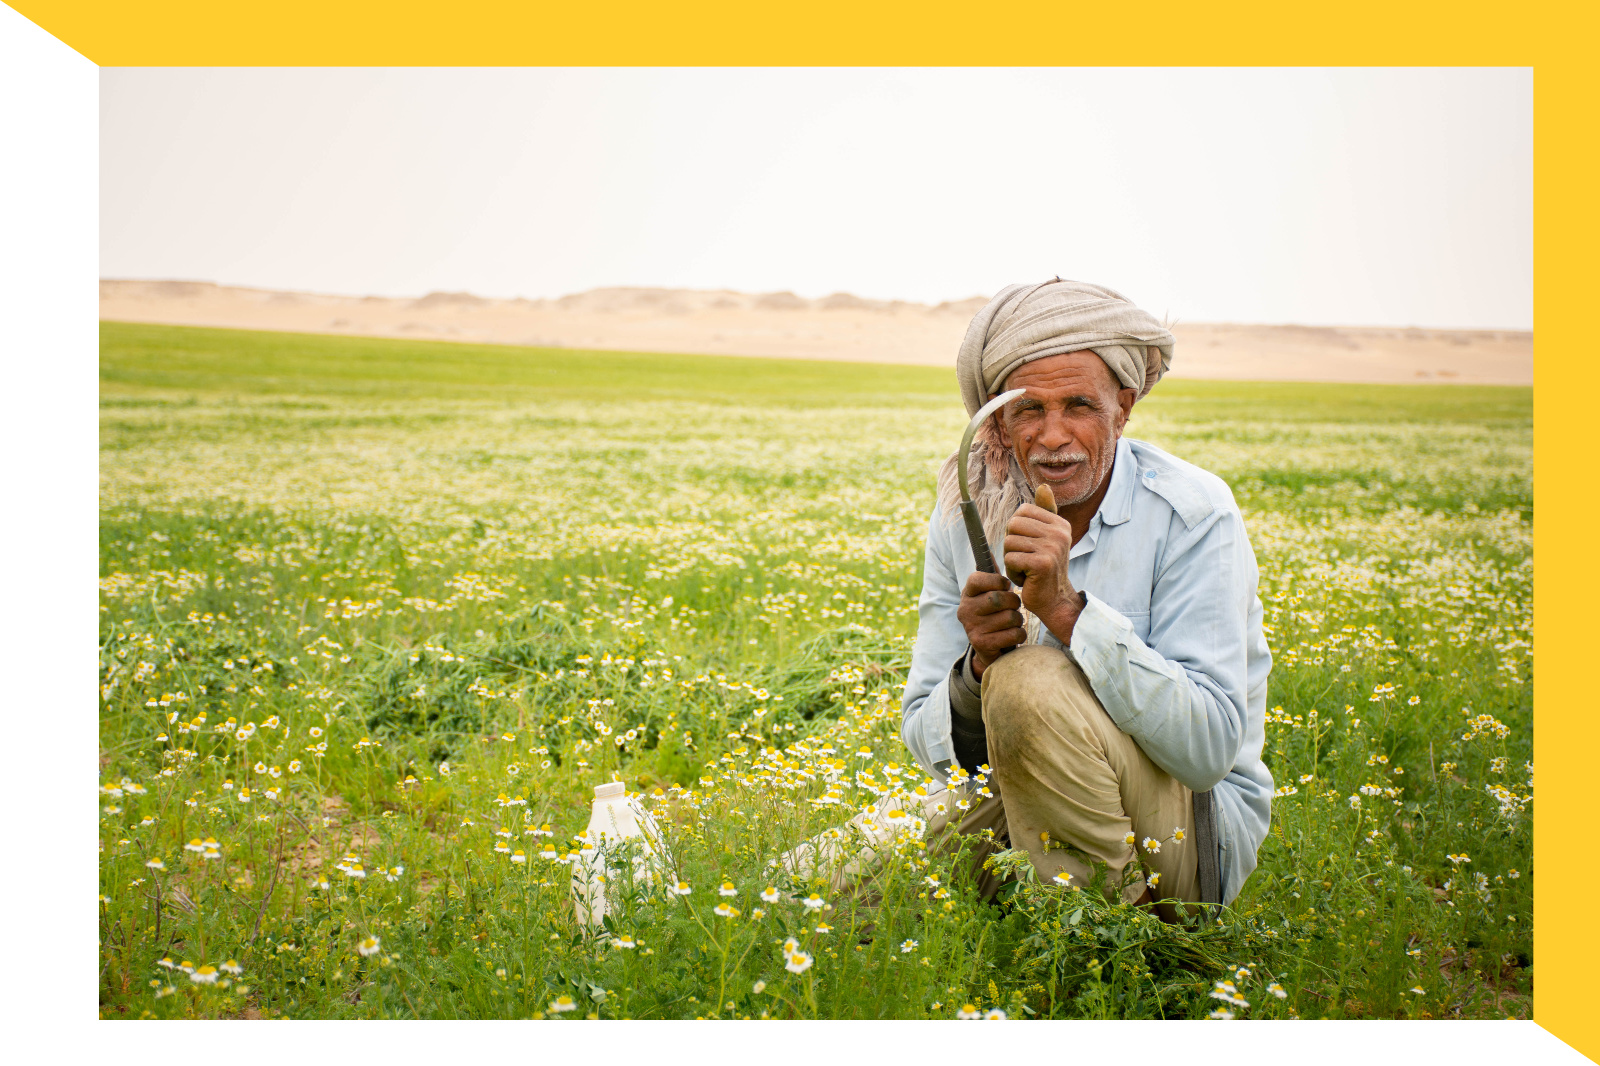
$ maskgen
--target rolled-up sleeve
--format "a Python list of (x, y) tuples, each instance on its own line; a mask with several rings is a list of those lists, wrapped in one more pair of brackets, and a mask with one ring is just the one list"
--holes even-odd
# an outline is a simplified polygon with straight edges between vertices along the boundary
[(936, 506), (930, 518), (925, 550), (923, 585), (919, 600), (918, 632), (902, 704), (902, 739), (923, 769), (941, 780), (954, 755), (950, 734), (951, 718), (949, 695), (950, 671), (967, 647), (966, 635), (957, 617), (961, 584), (973, 568), (970, 549), (952, 542), (947, 519)]
[(1213, 788), (1233, 769), (1245, 734), (1248, 688), (1248, 621), (1254, 589), (1254, 561), (1237, 511), (1219, 509), (1190, 530), (1174, 515), (1166, 553), (1158, 566), (1152, 591), (1149, 636), (1142, 640), (1129, 619), (1092, 593), (1073, 630), (1069, 648), (1109, 715), (1159, 767), (1196, 792)]

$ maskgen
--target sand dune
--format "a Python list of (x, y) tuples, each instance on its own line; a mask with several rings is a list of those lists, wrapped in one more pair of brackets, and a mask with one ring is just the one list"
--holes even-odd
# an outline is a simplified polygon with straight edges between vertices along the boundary
[[(739, 355), (951, 366), (969, 319), (987, 300), (981, 296), (938, 304), (867, 300), (842, 292), (811, 301), (787, 292), (747, 294), (730, 291), (604, 288), (550, 300), (491, 300), (467, 293), (435, 292), (416, 299), (336, 296), (224, 286), (206, 282), (105, 280), (100, 283), (101, 318), (110, 320), (538, 346)], [(1531, 332), (1182, 323), (1172, 327), (1177, 339), (1172, 376), (1219, 379), (1394, 383), (1533, 384)]]

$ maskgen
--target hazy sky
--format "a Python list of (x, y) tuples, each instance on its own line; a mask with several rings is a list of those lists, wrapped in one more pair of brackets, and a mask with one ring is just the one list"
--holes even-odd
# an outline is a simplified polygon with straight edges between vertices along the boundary
[(1526, 69), (1308, 70), (906, 70), (106, 69), (101, 72), (101, 276), (184, 279), (351, 294), (412, 295), (461, 289), (488, 296), (552, 297), (604, 285), (722, 288), (940, 301), (1058, 274), (1113, 286), (1153, 311), (1186, 320), (1532, 328), (1532, 74)]

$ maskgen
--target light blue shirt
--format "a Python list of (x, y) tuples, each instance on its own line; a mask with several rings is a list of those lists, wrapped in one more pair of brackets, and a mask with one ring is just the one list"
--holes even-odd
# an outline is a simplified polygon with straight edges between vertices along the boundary
[[(1264, 635), (1257, 566), (1240, 511), (1228, 486), (1218, 477), (1144, 442), (1120, 439), (1107, 495), (1069, 557), (1069, 578), (1088, 597), (1067, 649), (1086, 675), (1105, 710), (1157, 765), (1194, 791), (1214, 790), (1223, 898), (1231, 902), (1252, 870), (1269, 825), (1274, 781), (1261, 759), (1270, 653)], [(935, 507), (928, 527), (918, 633), (903, 703), (902, 737), (924, 770), (941, 779), (955, 757), (950, 735), (949, 675), (969, 643), (956, 615), (962, 587), (976, 566), (960, 513)], [(1040, 625), (1040, 643), (1061, 648), (1056, 637)]]

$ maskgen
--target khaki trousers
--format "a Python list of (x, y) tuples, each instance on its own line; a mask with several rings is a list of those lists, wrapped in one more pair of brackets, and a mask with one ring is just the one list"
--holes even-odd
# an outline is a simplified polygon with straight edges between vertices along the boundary
[[(1120, 730), (1104, 710), (1080, 668), (1061, 649), (1030, 644), (1013, 650), (987, 668), (981, 682), (982, 710), (988, 740), (991, 798), (982, 799), (961, 818), (957, 831), (966, 834), (991, 829), (1000, 841), (980, 847), (979, 862), (1009, 835), (1012, 847), (1025, 848), (1042, 883), (1064, 872), (1079, 886), (1090, 883), (1092, 862), (1106, 864), (1106, 887), (1112, 890), (1137, 852), (1158, 879), (1151, 893), (1158, 899), (1199, 900), (1197, 860), (1192, 824), (1192, 792), (1153, 763), (1132, 738)], [(1000, 885), (989, 871), (978, 871), (981, 891), (990, 896)], [(1123, 893), (1131, 903), (1144, 895), (1144, 880), (1133, 879)], [(1159, 851), (1151, 853), (1140, 844), (1147, 837), (1159, 842)], [(1174, 841), (1175, 830), (1181, 830), (1185, 839)]]

